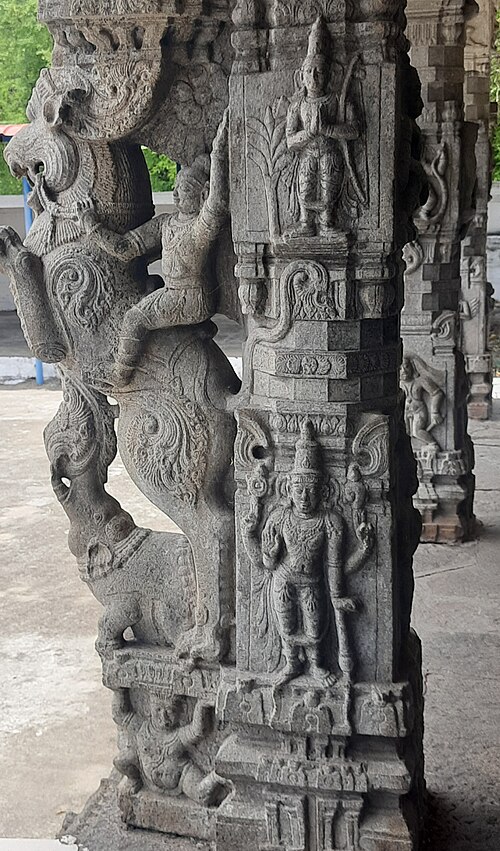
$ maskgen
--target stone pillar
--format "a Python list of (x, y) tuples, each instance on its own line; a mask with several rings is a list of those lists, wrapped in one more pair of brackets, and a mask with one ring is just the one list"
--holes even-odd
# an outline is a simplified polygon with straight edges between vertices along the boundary
[[(409, 625), (413, 592), (412, 558), (421, 525), (411, 500), (416, 487), (413, 453), (404, 426), (399, 385), (403, 283), (402, 246), (416, 236), (411, 218), (423, 188), (416, 117), (421, 109), (418, 80), (408, 61), (403, 0), (290, 0), (239, 0), (231, 13), (225, 0), (77, 0), (42, 0), (40, 12), (56, 39), (53, 67), (41, 75), (28, 110), (31, 123), (8, 147), (10, 169), (30, 177), (36, 220), (24, 244), (10, 228), (0, 231), (0, 258), (9, 275), (27, 339), (37, 357), (60, 364), (65, 398), (45, 434), (54, 491), (70, 521), (69, 544), (83, 579), (103, 606), (97, 644), (118, 730), (118, 800), (127, 825), (199, 840), (217, 851), (413, 851), (421, 847), (423, 796), (423, 716), (420, 645)], [(108, 470), (118, 448), (129, 475), (149, 500), (175, 521), (182, 533), (161, 533), (139, 527), (106, 489)], [(165, 152), (181, 164), (176, 186), (177, 213), (155, 218), (141, 144)], [(214, 313), (247, 320), (242, 387), (215, 341)], [(161, 257), (163, 280), (148, 275), (148, 264)]]
[(470, 393), (468, 401), (468, 415), (475, 419), (488, 419), (491, 413), (492, 381), (492, 357), (488, 347), (489, 329), (489, 316), (492, 306), (492, 288), (487, 279), (487, 254), (486, 250), (488, 205), (491, 182), (490, 106), (490, 82), (491, 58), (496, 22), (496, 8), (492, 0), (479, 0), (480, 12), (468, 21), (466, 29), (465, 62), (465, 119), (478, 124), (478, 137), (476, 145), (477, 179), (476, 212), (462, 245), (462, 274), (461, 347), (465, 357), (466, 370), (470, 381)]
[(219, 718), (232, 733), (218, 752), (217, 771), (234, 783), (234, 793), (220, 808), (217, 837), (219, 851), (291, 851), (349, 849), (408, 849), (420, 847), (422, 791), (422, 711), (418, 639), (408, 629), (413, 585), (411, 559), (420, 528), (410, 501), (414, 486), (413, 460), (401, 416), (399, 391), (400, 343), (399, 318), (403, 292), (401, 252), (421, 187), (414, 119), (421, 107), (418, 82), (407, 61), (402, 2), (261, 2), (238, 2), (233, 14), (235, 61), (230, 85), (232, 222), (242, 305), (248, 324), (243, 383), (236, 407), (238, 430), (235, 448), (237, 547), (235, 669), (224, 668), (218, 699)]
[(474, 215), (476, 124), (465, 122), (463, 97), (465, 21), (478, 7), (463, 0), (410, 0), (407, 10), (411, 60), (421, 76), (424, 107), (419, 123), (423, 133), (423, 162), (428, 180), (428, 197), (414, 216), (419, 238), (405, 247), (405, 304), (402, 323), (404, 354), (401, 376), (406, 398), (406, 422), (417, 461), (419, 486), (415, 502), (423, 517), (422, 540), (430, 542), (456, 542), (470, 537), (474, 530), (473, 500), (474, 486), (472, 445), (467, 433), (467, 400), (468, 386), (463, 357), (459, 347), (461, 296), (461, 242)]

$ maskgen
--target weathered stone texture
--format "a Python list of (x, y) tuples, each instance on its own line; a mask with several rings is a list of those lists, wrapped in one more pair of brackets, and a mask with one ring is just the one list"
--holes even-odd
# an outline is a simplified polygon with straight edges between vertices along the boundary
[(421, 77), (424, 108), (419, 121), (423, 136), (423, 162), (428, 181), (428, 196), (415, 215), (418, 238), (406, 247), (405, 303), (402, 326), (405, 357), (401, 377), (406, 396), (406, 419), (418, 465), (419, 487), (415, 502), (423, 517), (422, 541), (455, 542), (471, 536), (474, 529), (473, 500), (474, 489), (472, 444), (467, 434), (466, 404), (468, 388), (463, 355), (459, 348), (461, 297), (461, 242), (475, 213), (475, 150), (478, 125), (464, 120), (464, 52), (466, 19), (477, 10), (476, 4), (457, 0), (445, 3), (432, 0), (410, 0), (407, 10), (408, 24), (407, 33), (411, 46), (410, 56)]
[[(420, 848), (423, 804), (422, 691), (419, 640), (409, 628), (413, 588), (412, 559), (421, 526), (412, 502), (416, 481), (399, 388), (403, 291), (402, 246), (416, 236), (412, 220), (423, 186), (416, 119), (421, 107), (418, 80), (408, 61), (403, 0), (237, 2), (231, 13), (226, 2), (44, 0), (40, 10), (55, 38), (54, 66), (42, 74), (28, 109), (31, 123), (10, 145), (6, 155), (13, 172), (30, 177), (36, 220), (24, 244), (11, 229), (1, 232), (2, 254), (30, 346), (44, 360), (61, 363), (65, 399), (45, 435), (54, 491), (70, 520), (69, 544), (84, 580), (104, 607), (97, 644), (118, 730), (119, 802), (128, 825), (212, 843), (220, 851), (400, 851)], [(142, 530), (106, 490), (107, 470), (118, 448), (132, 480), (149, 499), (177, 523), (183, 535)], [(432, 368), (419, 372), (416, 356), (404, 366), (412, 376), (412, 437), (439, 427), (454, 392)], [(179, 160), (175, 214), (154, 217), (141, 143)], [(451, 286), (431, 296), (434, 345), (450, 359), (455, 358), (450, 310), (459, 308), (454, 250), (446, 262)], [(214, 313), (245, 320), (247, 332), (242, 387), (214, 339)], [(440, 149), (431, 156), (439, 185), (445, 156)], [(161, 257), (163, 280), (148, 275), (148, 264)]]
[(488, 419), (491, 413), (492, 375), (492, 359), (488, 343), (493, 289), (487, 279), (486, 251), (488, 206), (491, 183), (490, 106), (490, 82), (491, 60), (496, 23), (495, 4), (490, 0), (480, 0), (478, 14), (469, 20), (466, 27), (465, 62), (465, 118), (478, 124), (478, 136), (476, 146), (477, 175), (476, 212), (462, 246), (462, 273), (461, 347), (465, 357), (466, 369), (471, 384), (468, 402), (468, 415), (475, 419)]

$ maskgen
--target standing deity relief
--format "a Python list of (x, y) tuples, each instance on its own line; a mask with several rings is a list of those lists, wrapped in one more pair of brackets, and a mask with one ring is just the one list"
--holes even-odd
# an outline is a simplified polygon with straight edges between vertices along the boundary
[[(248, 481), (251, 498), (251, 511), (242, 521), (243, 541), (254, 571), (254, 583), (260, 635), (266, 642), (271, 670), (277, 670), (281, 658), (285, 662), (276, 675), (276, 685), (281, 686), (303, 674), (325, 687), (333, 685), (340, 676), (350, 680), (355, 662), (348, 629), (348, 616), (356, 611), (357, 603), (347, 592), (347, 577), (363, 567), (375, 545), (375, 528), (367, 521), (365, 506), (368, 493), (357, 464), (350, 465), (344, 500), (352, 507), (353, 528), (356, 544), (354, 549), (350, 548), (347, 522), (336, 500), (332, 498), (332, 490), (340, 490), (337, 482), (328, 483), (324, 475), (320, 447), (310, 420), (305, 419), (297, 442), (293, 469), (276, 488), (282, 493), (278, 500), (266, 499), (264, 517), (262, 499), (270, 495), (265, 464)], [(337, 666), (331, 670), (329, 647), (337, 643)]]
[(332, 60), (332, 39), (324, 18), (320, 16), (312, 26), (309, 36), (307, 53), (301, 68), (295, 75), (296, 91), (291, 99), (283, 96), (267, 107), (263, 117), (252, 116), (247, 120), (252, 143), (248, 155), (259, 169), (264, 185), (271, 238), (276, 241), (300, 237), (327, 237), (350, 229), (360, 207), (368, 205), (365, 143), (363, 139), (361, 96), (360, 88), (356, 84), (362, 74), (358, 55), (343, 63)]
[(346, 69), (331, 59), (331, 37), (323, 18), (319, 17), (311, 29), (307, 55), (297, 79), (297, 92), (288, 109), (286, 131), (287, 146), (297, 157), (295, 185), (292, 189), (298, 202), (299, 222), (292, 235), (312, 236), (317, 235), (326, 236), (339, 228), (336, 212), (346, 197), (350, 203), (366, 205), (366, 198), (353, 165), (349, 143), (360, 138), (361, 130), (355, 115), (354, 105), (347, 95), (359, 58), (354, 55)]

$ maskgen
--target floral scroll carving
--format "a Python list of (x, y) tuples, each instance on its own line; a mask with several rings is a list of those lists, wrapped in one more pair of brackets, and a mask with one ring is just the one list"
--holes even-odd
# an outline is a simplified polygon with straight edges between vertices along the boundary
[(180, 382), (177, 382), (177, 394), (159, 405), (153, 396), (142, 398), (140, 408), (131, 420), (126, 433), (126, 440), (130, 454), (145, 480), (155, 489), (161, 492), (166, 488), (189, 505), (195, 505), (206, 474), (208, 446), (208, 424), (200, 406), (184, 397)]

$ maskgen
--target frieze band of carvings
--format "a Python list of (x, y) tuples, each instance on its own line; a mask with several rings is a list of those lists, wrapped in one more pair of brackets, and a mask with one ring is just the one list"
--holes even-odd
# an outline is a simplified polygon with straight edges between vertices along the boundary
[(357, 352), (314, 354), (307, 352), (296, 352), (290, 353), (274, 348), (272, 352), (267, 352), (262, 346), (254, 359), (254, 368), (275, 374), (316, 378), (344, 379), (379, 372), (385, 372), (396, 369), (398, 355), (395, 349)]
[(403, 684), (379, 684), (375, 686), (337, 684), (326, 692), (307, 685), (301, 688), (294, 688), (294, 694), (284, 693), (276, 694), (271, 683), (265, 684), (241, 680), (236, 684), (222, 680), (218, 693), (218, 711), (221, 717), (239, 725), (250, 724), (267, 726), (294, 733), (306, 731), (310, 734), (345, 736), (354, 730), (361, 735), (386, 736), (390, 738), (406, 737), (412, 730), (414, 722), (413, 696), (410, 688)]
[(345, 436), (347, 432), (347, 426), (346, 417), (339, 415), (318, 416), (312, 415), (284, 413), (272, 414), (270, 420), (270, 425), (273, 431), (279, 433), (296, 435), (300, 433), (306, 420), (310, 421), (316, 434), (323, 437), (336, 436)]

